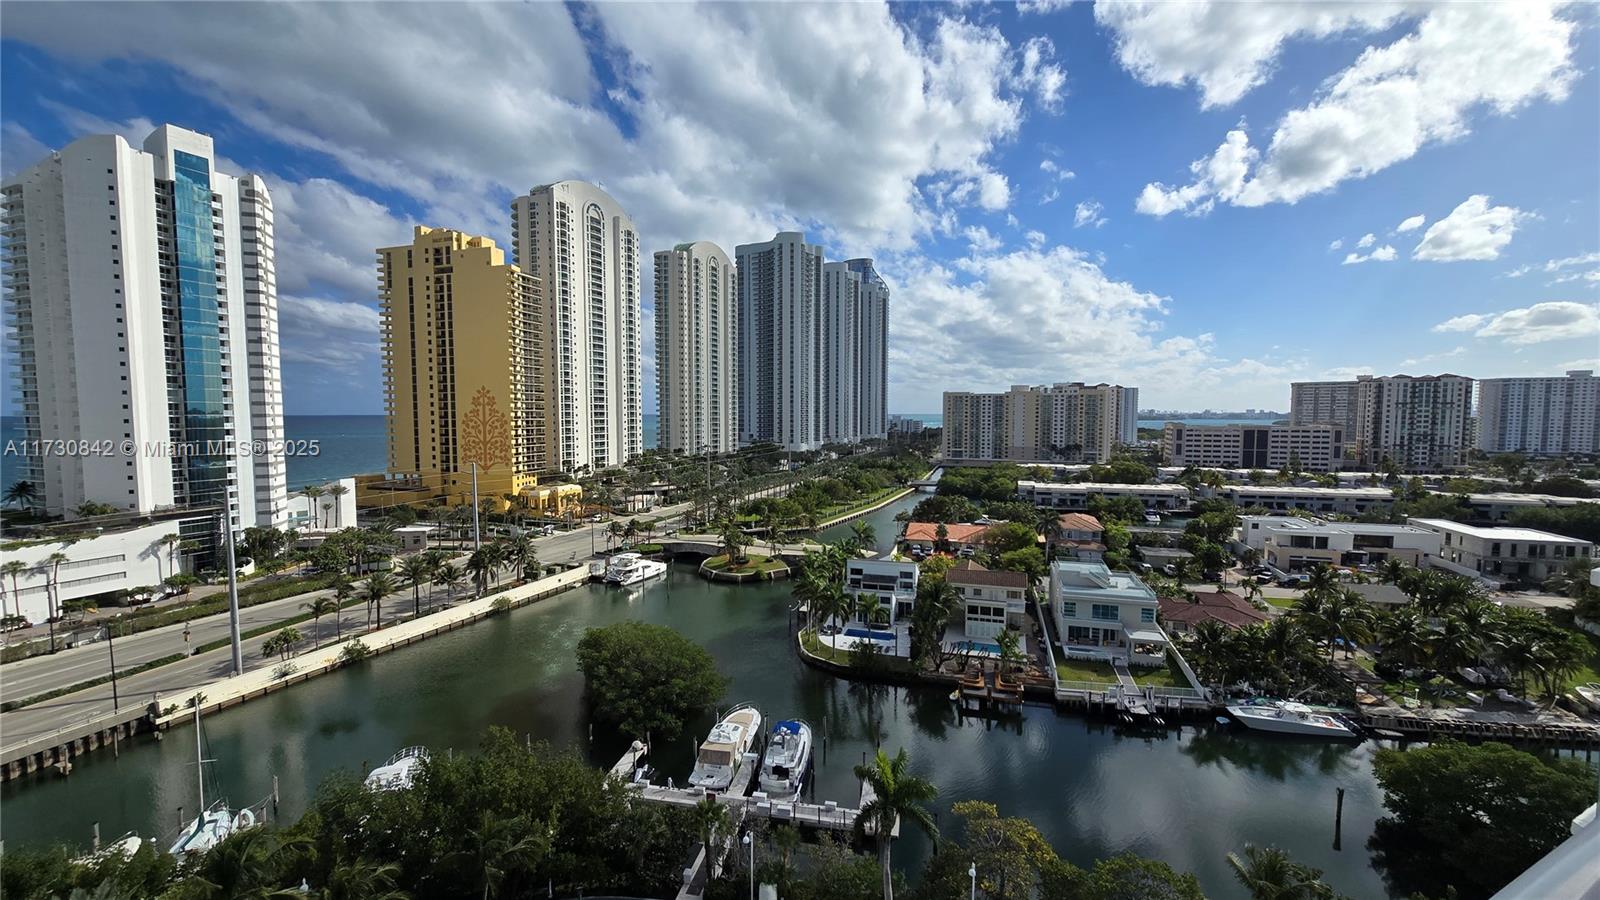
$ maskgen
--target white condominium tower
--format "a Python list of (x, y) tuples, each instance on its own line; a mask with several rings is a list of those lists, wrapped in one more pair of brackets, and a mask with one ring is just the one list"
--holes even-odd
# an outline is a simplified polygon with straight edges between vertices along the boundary
[(1026, 461), (1058, 461), (1070, 463), (1102, 463), (1108, 461), (1121, 440), (1125, 424), (1124, 405), (1137, 409), (1137, 389), (1107, 384), (1060, 383), (1047, 386), (1014, 386), (1004, 393), (944, 392), (942, 457), (949, 459), (1000, 459)]
[(870, 438), (887, 438), (886, 387), (886, 349), (889, 288), (875, 270), (870, 259), (860, 258), (823, 265), (823, 312), (820, 339), (823, 424), (823, 442), (851, 443)]
[(820, 388), (818, 375), (823, 253), (821, 246), (807, 244), (801, 232), (780, 232), (769, 242), (736, 246), (736, 257), (739, 282), (739, 377), (738, 402), (740, 443), (772, 442), (792, 450), (814, 450), (823, 444)]
[(1535, 455), (1600, 454), (1600, 381), (1591, 370), (1574, 370), (1561, 377), (1501, 378), (1479, 380), (1477, 449), (1487, 453), (1518, 452)]
[(211, 137), (168, 124), (153, 131), (138, 150), (117, 134), (84, 137), (3, 183), (6, 295), (11, 311), (23, 438), (29, 441), (86, 441), (109, 452), (35, 454), (24, 459), (14, 478), (34, 482), (44, 511), (70, 516), (85, 502), (143, 514), (182, 507), (226, 506), (235, 527), (284, 526), (288, 520), (271, 199), (263, 181), (255, 175), (236, 177), (216, 171)]
[(1388, 460), (1404, 472), (1436, 471), (1463, 464), (1471, 443), (1472, 379), (1445, 373), (1437, 376), (1359, 376), (1356, 381), (1356, 429), (1354, 436), (1364, 464), (1374, 468)]
[(1299, 426), (1329, 424), (1342, 426), (1345, 435), (1352, 440), (1357, 436), (1356, 417), (1358, 408), (1357, 391), (1357, 381), (1336, 381), (1332, 382), (1309, 382), (1291, 383), (1290, 425)]
[(738, 448), (738, 282), (733, 262), (717, 244), (705, 241), (682, 244), (654, 254), (654, 282), (656, 345), (656, 372), (661, 448), (691, 454), (707, 452), (726, 453)]
[(545, 370), (550, 386), (546, 404), (549, 465), (570, 472), (620, 465), (642, 452), (641, 317), (638, 237), (633, 223), (613, 198), (600, 188), (584, 182), (564, 181), (539, 186), (513, 201), (512, 229), (515, 264), (544, 284)]

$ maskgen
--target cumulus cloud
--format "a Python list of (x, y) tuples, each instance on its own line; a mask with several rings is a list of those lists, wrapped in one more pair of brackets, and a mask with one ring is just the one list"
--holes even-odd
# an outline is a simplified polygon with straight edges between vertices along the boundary
[(1568, 301), (1549, 301), (1498, 313), (1461, 315), (1444, 321), (1433, 327), (1436, 332), (1471, 332), (1478, 337), (1499, 339), (1508, 344), (1522, 346), (1556, 341), (1600, 336), (1600, 308), (1594, 304)]
[(1419, 214), (1404, 219), (1395, 229), (1395, 233), (1406, 233), (1422, 226), (1426, 221), (1426, 215)]
[(283, 294), (279, 298), (279, 317), (282, 334), (282, 355), (285, 360), (352, 373), (370, 374), (376, 370), (379, 345), (379, 313), (375, 307), (362, 303)]
[(376, 293), (375, 248), (408, 242), (412, 224), (378, 202), (356, 193), (340, 182), (318, 177), (297, 183), (270, 176), (267, 183), (273, 200), (276, 230), (276, 268), (280, 290), (296, 294), (330, 286), (360, 296)]
[(1329, 252), (1337, 251), (1343, 248), (1343, 239), (1335, 239), (1329, 244), (1328, 249)]
[(1412, 253), (1413, 259), (1434, 261), (1489, 260), (1498, 258), (1500, 252), (1511, 240), (1519, 224), (1528, 218), (1529, 214), (1510, 206), (1491, 206), (1489, 196), (1480, 194), (1471, 196), (1460, 204), (1446, 217), (1430, 226)]
[(1098, 201), (1090, 199), (1076, 204), (1074, 215), (1074, 227), (1078, 228), (1088, 226), (1098, 228), (1104, 225), (1109, 220), (1102, 215), (1103, 207)]
[(1059, 165), (1052, 159), (1047, 158), (1040, 161), (1040, 169), (1060, 180), (1069, 180), (1076, 177), (1076, 173)]
[[(1352, 252), (1346, 255), (1341, 264), (1346, 265), (1360, 264), (1371, 261), (1380, 262), (1386, 262), (1395, 260), (1398, 254), (1394, 247), (1386, 244), (1373, 250), (1369, 253), (1364, 255)], [(1366, 246), (1366, 244), (1358, 244), (1358, 246)]]
[(1063, 69), (1051, 61), (1055, 55), (1054, 43), (1047, 37), (1037, 36), (1027, 40), (1022, 47), (1017, 82), (1019, 86), (1032, 92), (1040, 106), (1051, 112), (1061, 109), (1066, 81), (1066, 75)]
[[(1230, 131), (1216, 152), (1191, 164), (1192, 182), (1176, 188), (1154, 181), (1140, 193), (1137, 209), (1157, 217), (1178, 211), (1204, 215), (1218, 202), (1247, 207), (1297, 200), (1330, 190), (1345, 180), (1363, 178), (1416, 155), (1426, 146), (1458, 139), (1470, 132), (1469, 115), (1478, 110), (1506, 116), (1537, 100), (1563, 101), (1578, 73), (1572, 61), (1576, 23), (1556, 14), (1560, 6), (1545, 2), (1446, 4), (1429, 7), (1412, 32), (1383, 47), (1368, 47), (1352, 65), (1330, 78), (1312, 102), (1281, 117), (1264, 152), (1251, 145), (1243, 125)], [(1272, 8), (1343, 9), (1326, 4), (1220, 4), (1203, 10)], [(1177, 66), (1171, 74), (1149, 76), (1159, 84), (1199, 76), (1202, 67)], [(1196, 4), (1154, 4), (1152, 18), (1183, 15)], [(1186, 41), (1205, 33), (1192, 29), (1166, 35), (1161, 40)], [(1239, 84), (1238, 75), (1217, 81), (1218, 85)], [(1237, 90), (1221, 89), (1219, 97), (1233, 96)], [(1203, 46), (1223, 43), (1206, 36)], [(1123, 59), (1137, 73), (1144, 69)]]
[(982, 226), (972, 226), (966, 228), (963, 233), (973, 251), (977, 253), (987, 253), (996, 250), (1002, 245), (1002, 241)]
[(1357, 248), (1366, 248), (1372, 246), (1376, 240), (1375, 234), (1371, 233), (1366, 233), (1356, 243)]

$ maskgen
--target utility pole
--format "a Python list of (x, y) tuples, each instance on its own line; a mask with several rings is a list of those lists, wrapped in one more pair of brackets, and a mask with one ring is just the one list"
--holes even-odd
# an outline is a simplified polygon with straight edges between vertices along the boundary
[(481, 536), (479, 519), (480, 513), (479, 508), (478, 485), (478, 469), (477, 462), (472, 462), (472, 503), (473, 525), (473, 546), (475, 551), (481, 548)]
[(235, 556), (234, 534), (227, 510), (221, 515), (226, 553), (230, 635), (233, 675), (243, 675), (243, 660), (240, 630), (238, 591)]
[(117, 680), (117, 671), (114, 653), (114, 627), (116, 617), (114, 617), (105, 625), (108, 647), (108, 652), (110, 664), (110, 671), (114, 712), (120, 710)]

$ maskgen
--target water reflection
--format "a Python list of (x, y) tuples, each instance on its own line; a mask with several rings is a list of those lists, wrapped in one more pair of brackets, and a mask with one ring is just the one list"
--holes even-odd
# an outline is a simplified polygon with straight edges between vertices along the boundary
[(1271, 735), (1241, 735), (1217, 729), (1207, 728), (1191, 731), (1181, 751), (1200, 766), (1220, 766), (1226, 764), (1280, 781), (1312, 774), (1337, 777), (1350, 776), (1370, 767), (1370, 752), (1357, 745), (1341, 742), (1318, 741)]

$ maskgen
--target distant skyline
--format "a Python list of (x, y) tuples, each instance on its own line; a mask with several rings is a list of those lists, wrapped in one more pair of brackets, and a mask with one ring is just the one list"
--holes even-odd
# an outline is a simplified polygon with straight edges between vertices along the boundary
[(448, 18), (421, 4), (7, 4), (0, 58), (0, 154), (7, 176), (85, 133), (119, 132), (137, 141), (163, 121), (211, 133), (225, 170), (261, 172), (276, 202), (286, 410), (291, 414), (381, 412), (374, 248), (405, 242), (414, 223), (465, 229), (510, 245), (510, 199), (538, 184), (574, 177), (603, 184), (639, 225), (645, 309), (645, 411), (655, 412), (650, 253), (688, 240), (714, 240), (727, 249), (797, 228), (834, 258), (871, 257), (891, 288), (888, 410), (940, 410), (940, 392), (1081, 380), (1137, 385), (1146, 408), (1287, 408), (1290, 381), (1372, 374), (1554, 375), (1600, 362), (1600, 15), (1594, 5), (1541, 3), (1079, 4), (1034, 0), (1016, 5), (453, 4)]

